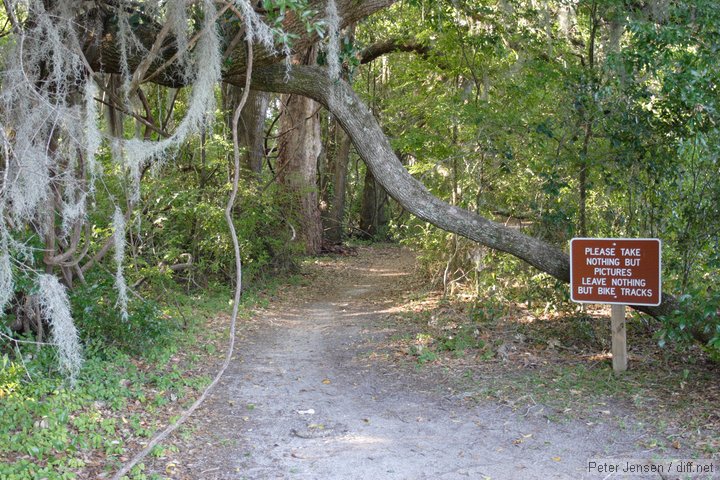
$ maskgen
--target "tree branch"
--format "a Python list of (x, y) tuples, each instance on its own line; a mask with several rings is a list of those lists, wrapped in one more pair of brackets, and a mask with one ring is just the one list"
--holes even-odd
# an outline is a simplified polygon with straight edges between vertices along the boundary
[[(87, 33), (90, 41), (86, 42), (84, 52), (92, 70), (107, 73), (122, 73), (116, 27), (110, 22), (99, 20), (98, 25), (105, 25), (110, 27)], [(320, 40), (317, 32), (307, 33), (306, 22), (317, 22), (323, 20), (326, 0), (310, 0), (308, 9), (316, 12), (314, 18), (304, 19), (292, 12), (288, 13), (283, 23), (283, 30), (292, 36), (298, 36), (293, 40), (292, 47), (294, 52), (305, 51), (312, 45)], [(148, 73), (142, 80), (141, 84), (150, 81), (161, 85), (178, 88), (186, 85), (187, 80), (176, 66), (174, 61), (178, 54), (162, 48), (148, 69)], [(396, 2), (398, 0), (338, 0), (337, 4), (341, 17), (340, 29), (350, 25)], [(244, 78), (247, 65), (247, 50), (242, 42), (231, 51), (226, 53), (229, 64), (223, 76)], [(280, 63), (285, 59), (280, 53), (269, 51), (260, 45), (254, 45), (253, 65), (257, 68)], [(142, 44), (151, 50), (163, 26), (146, 24), (141, 26), (134, 32)], [(128, 63), (131, 71), (136, 71), (145, 58), (142, 52), (137, 51), (128, 53)], [(220, 11), (228, 10), (227, 6)]]
[[(304, 95), (321, 103), (333, 114), (351, 139), (357, 151), (380, 184), (404, 208), (418, 217), (444, 230), (456, 233), (491, 248), (508, 253), (564, 282), (569, 282), (569, 256), (559, 248), (544, 241), (524, 234), (517, 230), (492, 221), (466, 210), (450, 205), (434, 196), (418, 181), (409, 174), (395, 154), (389, 142), (373, 115), (346, 82), (330, 80), (320, 67), (295, 66), (286, 77), (284, 66), (274, 66), (255, 71), (251, 88), (275, 92)], [(677, 300), (671, 295), (663, 294), (663, 300), (660, 306), (633, 306), (633, 308), (656, 317), (670, 314), (678, 308)]]
[(391, 53), (398, 52), (414, 52), (420, 55), (424, 58), (427, 58), (429, 53), (432, 51), (431, 47), (419, 43), (413, 39), (409, 40), (405, 40), (398, 38), (394, 38), (378, 42), (365, 48), (360, 54), (360, 64), (368, 64), (381, 56)]

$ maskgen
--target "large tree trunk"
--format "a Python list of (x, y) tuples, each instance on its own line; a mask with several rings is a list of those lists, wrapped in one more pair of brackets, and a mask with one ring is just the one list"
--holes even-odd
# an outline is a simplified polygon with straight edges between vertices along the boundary
[(281, 136), (279, 145), (278, 168), (278, 180), (289, 197), (291, 207), (299, 222), (298, 234), (307, 254), (318, 254), (322, 246), (322, 225), (320, 215), (317, 186), (317, 161), (321, 151), (321, 143), (320, 120), (318, 111), (320, 107), (316, 102), (307, 97), (296, 95), (285, 95), (283, 99), (284, 107), (280, 121)]
[[(559, 248), (548, 243), (492, 221), (471, 212), (449, 204), (435, 197), (418, 181), (409, 174), (402, 165), (373, 115), (346, 82), (329, 80), (323, 70), (317, 67), (295, 66), (287, 77), (283, 66), (274, 66), (257, 70), (253, 76), (253, 88), (284, 93), (292, 93), (309, 97), (325, 105), (338, 120), (351, 139), (358, 153), (372, 171), (375, 178), (398, 203), (411, 213), (445, 230), (459, 234), (491, 248), (511, 254), (562, 281), (569, 282), (569, 256)], [(677, 308), (677, 301), (673, 296), (664, 294), (662, 304), (655, 307), (644, 306), (632, 307), (656, 317), (669, 314)]]

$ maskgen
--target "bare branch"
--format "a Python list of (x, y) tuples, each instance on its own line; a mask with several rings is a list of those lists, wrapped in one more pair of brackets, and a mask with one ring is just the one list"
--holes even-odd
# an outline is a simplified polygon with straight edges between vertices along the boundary
[(379, 42), (365, 48), (360, 54), (360, 63), (365, 64), (369, 63), (382, 56), (390, 53), (399, 52), (414, 52), (426, 59), (433, 48), (421, 44), (415, 40), (405, 40), (397, 38), (393, 38)]

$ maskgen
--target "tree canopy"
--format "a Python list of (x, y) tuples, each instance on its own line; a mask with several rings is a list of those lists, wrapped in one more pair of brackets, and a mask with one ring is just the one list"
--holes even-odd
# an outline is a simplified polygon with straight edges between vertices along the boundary
[[(65, 345), (78, 335), (69, 319), (65, 289), (74, 287), (112, 250), (116, 305), (128, 319), (127, 246), (132, 249), (134, 287), (161, 271), (178, 272), (201, 259), (210, 272), (229, 271), (227, 255), (235, 249), (250, 265), (271, 263), (297, 235), (285, 203), (262, 194), (287, 177), (284, 164), (271, 162), (278, 125), (294, 125), (270, 119), (288, 97), (260, 98), (256, 137), (271, 169), (265, 188), (254, 178), (243, 176), (238, 204), (227, 212), (239, 218), (249, 236), (233, 246), (208, 219), (222, 217), (214, 200), (238, 171), (223, 153), (251, 138), (238, 139), (239, 123), (249, 133), (251, 119), (241, 116), (229, 89), (308, 97), (326, 109), (310, 132), (326, 132), (309, 164), (311, 184), (318, 165), (331, 164), (342, 143), (337, 132), (344, 131), (371, 178), (396, 202), (387, 207), (400, 213), (387, 227), (437, 255), (455, 271), (483, 275), (480, 264), (505, 261), (490, 255), (482, 261), (476, 247), (458, 240), (457, 234), (495, 251), (508, 253), (539, 270), (522, 278), (525, 283), (542, 282), (560, 292), (570, 276), (566, 242), (573, 236), (660, 236), (665, 243), (666, 292), (659, 307), (637, 308), (667, 322), (666, 337), (694, 336), (706, 345), (720, 345), (717, 311), (720, 228), (717, 136), (718, 14), (712, 2), (542, 1), (391, 1), (249, 0), (175, 2), (114, 0), (79, 2), (3, 0), (1, 127), (3, 181), (0, 193), (0, 306), (19, 304), (18, 291), (38, 298), (44, 315)], [(159, 175), (169, 166), (194, 174), (200, 189), (189, 191), (183, 175)], [(338, 192), (341, 181), (320, 170), (318, 188)], [(76, 351), (63, 357), (72, 374)], [(425, 229), (426, 221), (451, 235)]]

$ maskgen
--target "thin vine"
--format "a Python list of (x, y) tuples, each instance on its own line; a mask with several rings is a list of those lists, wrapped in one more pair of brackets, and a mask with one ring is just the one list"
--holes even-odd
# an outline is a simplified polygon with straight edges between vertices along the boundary
[[(113, 480), (119, 480), (152, 451), (153, 448), (166, 438), (188, 419), (202, 404), (218, 383), (230, 364), (234, 351), (237, 319), (242, 288), (242, 260), (237, 232), (232, 217), (233, 209), (239, 188), (240, 160), (240, 149), (238, 133), (239, 119), (248, 98), (252, 73), (253, 55), (253, 46), (252, 39), (248, 36), (246, 40), (248, 55), (246, 76), (243, 94), (234, 112), (232, 121), (233, 137), (233, 162), (234, 170), (232, 182), (232, 190), (225, 209), (225, 218), (231, 235), (234, 251), (236, 271), (236, 281), (230, 327), (228, 348), (223, 364), (213, 380), (196, 400), (178, 419), (152, 438), (145, 447), (129, 461), (113, 476)], [(239, 15), (240, 13), (233, 9)]]

